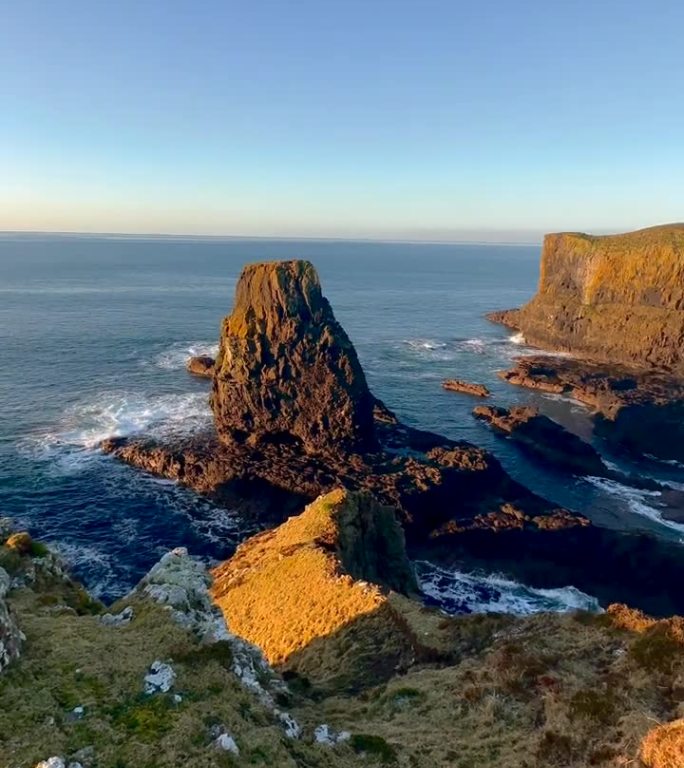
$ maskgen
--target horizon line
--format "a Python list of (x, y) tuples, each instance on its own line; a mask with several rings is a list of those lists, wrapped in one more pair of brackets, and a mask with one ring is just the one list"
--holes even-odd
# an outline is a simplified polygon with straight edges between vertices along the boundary
[(162, 233), (87, 232), (64, 230), (0, 230), (0, 238), (15, 237), (67, 237), (81, 238), (159, 240), (230, 240), (332, 242), (374, 243), (383, 244), (466, 245), (490, 245), (527, 247), (540, 245), (544, 235), (535, 240), (514, 241), (508, 240), (456, 239), (429, 239), (390, 237), (318, 236), (270, 235)]

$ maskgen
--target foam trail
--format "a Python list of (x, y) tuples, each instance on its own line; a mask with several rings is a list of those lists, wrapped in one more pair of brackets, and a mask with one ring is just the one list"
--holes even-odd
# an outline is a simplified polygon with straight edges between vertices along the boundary
[(518, 583), (503, 576), (468, 573), (443, 568), (426, 561), (418, 561), (414, 564), (421, 591), (445, 612), (451, 614), (479, 612), (492, 612), (525, 615), (541, 612), (566, 612), (578, 610), (597, 612), (602, 611), (597, 599), (571, 586), (553, 589), (537, 589)]
[(684, 534), (684, 525), (664, 518), (661, 511), (651, 504), (646, 503), (649, 499), (654, 500), (662, 497), (662, 492), (639, 489), (627, 486), (610, 479), (591, 476), (586, 476), (585, 480), (605, 492), (615, 496), (626, 502), (629, 509), (633, 512), (678, 532)]
[(158, 367), (167, 370), (184, 369), (191, 357), (202, 356), (216, 357), (218, 353), (218, 344), (204, 341), (195, 341), (193, 342), (179, 342), (172, 345), (167, 349), (157, 355), (154, 359), (154, 364)]

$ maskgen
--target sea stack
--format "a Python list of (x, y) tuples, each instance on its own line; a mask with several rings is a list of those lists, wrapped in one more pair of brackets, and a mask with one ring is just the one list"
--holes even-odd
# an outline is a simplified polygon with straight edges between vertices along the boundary
[(294, 441), (309, 453), (324, 453), (333, 446), (335, 450), (364, 451), (374, 447), (373, 408), (374, 402), (353, 346), (342, 327), (336, 321), (329, 303), (323, 296), (318, 275), (310, 261), (297, 260), (247, 265), (238, 280), (233, 311), (223, 322), (211, 400), (218, 436), (225, 441), (249, 441), (253, 446), (265, 442)]
[(568, 351), (579, 356), (602, 362), (666, 370), (677, 375), (684, 375), (684, 224), (672, 224), (619, 235), (599, 236), (577, 233), (548, 234), (544, 239), (538, 291), (534, 298), (521, 309), (492, 313), (489, 318), (522, 331), (527, 341), (542, 348)]

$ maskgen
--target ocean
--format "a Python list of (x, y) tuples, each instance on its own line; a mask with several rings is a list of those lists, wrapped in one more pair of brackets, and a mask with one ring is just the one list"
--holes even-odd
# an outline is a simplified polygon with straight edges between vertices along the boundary
[[(0, 235), (0, 345), (2, 365), (0, 384), (0, 511), (58, 550), (89, 589), (107, 602), (127, 592), (165, 551), (179, 545), (208, 560), (226, 558), (254, 529), (237, 515), (169, 482), (152, 478), (100, 454), (97, 444), (108, 435), (187, 434), (211, 423), (207, 400), (209, 384), (185, 373), (188, 356), (216, 352), (220, 321), (231, 309), (234, 287), (242, 265), (261, 260), (308, 258), (315, 264), (336, 316), (354, 342), (372, 390), (408, 424), (473, 442), (494, 452), (510, 474), (533, 490), (610, 528), (643, 530), (678, 542), (684, 535), (684, 526), (662, 520), (659, 493), (633, 490), (612, 481), (578, 477), (540, 465), (471, 417), (474, 399), (441, 390), (441, 379), (456, 377), (488, 385), (494, 404), (532, 404), (594, 444), (609, 461), (624, 469), (677, 485), (684, 484), (684, 466), (613, 456), (593, 435), (587, 410), (569, 399), (526, 391), (501, 382), (495, 374), (528, 350), (522, 338), (483, 319), (484, 312), (521, 305), (534, 294), (540, 250), (535, 246), (459, 245), (318, 241), (18, 235)], [(596, 606), (593, 598), (573, 589), (533, 590), (494, 574), (467, 574), (416, 564), (426, 597), (447, 611), (500, 610), (522, 613)]]

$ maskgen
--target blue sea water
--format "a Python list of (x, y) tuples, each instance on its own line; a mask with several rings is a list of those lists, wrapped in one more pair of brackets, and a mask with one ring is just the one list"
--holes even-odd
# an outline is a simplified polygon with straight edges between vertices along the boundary
[[(315, 264), (337, 317), (352, 338), (373, 391), (409, 424), (471, 441), (492, 450), (514, 477), (535, 491), (608, 527), (646, 530), (658, 536), (680, 540), (684, 526), (661, 520), (660, 497), (603, 480), (579, 478), (540, 466), (472, 418), (473, 399), (441, 390), (442, 378), (457, 377), (487, 384), (498, 404), (531, 403), (587, 439), (593, 440), (589, 415), (579, 403), (514, 388), (500, 381), (495, 374), (526, 349), (523, 339), (483, 319), (486, 311), (520, 305), (535, 292), (540, 249), (520, 246), (402, 244), (358, 242), (10, 235), (0, 235), (0, 515), (12, 517), (60, 551), (91, 590), (108, 600), (126, 592), (166, 549), (180, 545), (205, 558), (225, 558), (251, 530), (237, 515), (168, 482), (151, 478), (101, 455), (96, 446), (105, 436), (141, 433), (187, 433), (209, 424), (208, 383), (189, 376), (183, 368), (189, 355), (215, 352), (221, 318), (230, 311), (235, 283), (243, 264), (260, 260), (307, 257)], [(420, 565), (419, 572), (428, 596), (448, 610), (507, 609), (518, 612), (592, 604), (577, 591), (534, 591), (491, 575), (477, 579)], [(684, 467), (644, 462), (634, 465), (607, 455), (624, 468), (677, 483), (684, 483)]]

